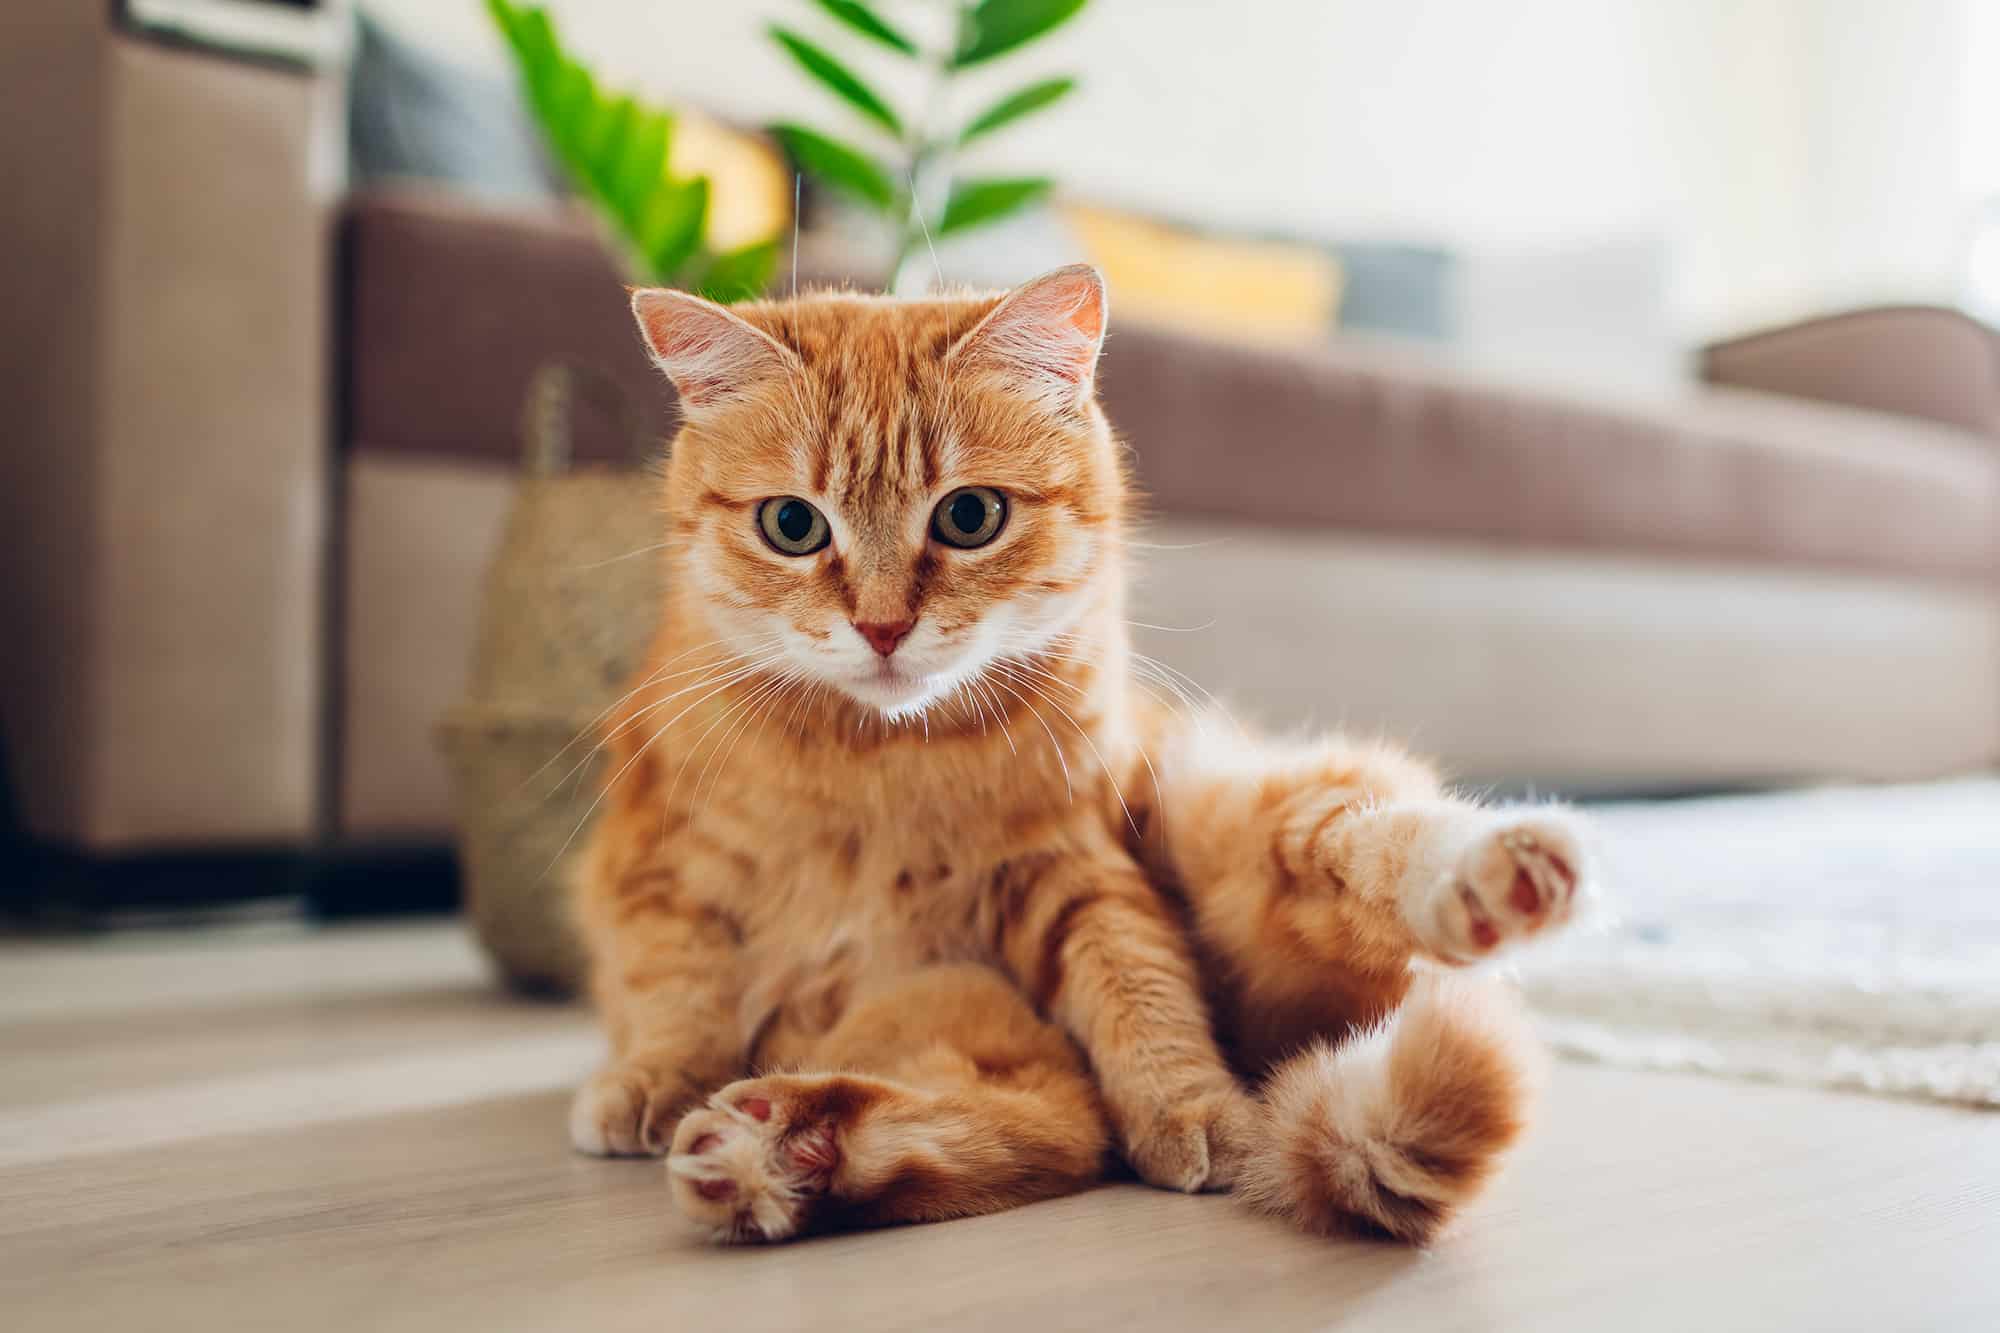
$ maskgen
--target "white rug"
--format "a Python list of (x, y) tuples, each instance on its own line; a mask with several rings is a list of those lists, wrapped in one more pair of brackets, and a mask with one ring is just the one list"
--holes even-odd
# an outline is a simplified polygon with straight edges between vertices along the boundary
[(1594, 921), (1530, 954), (1519, 967), (1520, 979), (1550, 1043), (1566, 1056), (1627, 1066), (1688, 1070), (2000, 1108), (2000, 780), (1972, 779), (1927, 785), (1851, 788), (1598, 807), (1605, 900)]

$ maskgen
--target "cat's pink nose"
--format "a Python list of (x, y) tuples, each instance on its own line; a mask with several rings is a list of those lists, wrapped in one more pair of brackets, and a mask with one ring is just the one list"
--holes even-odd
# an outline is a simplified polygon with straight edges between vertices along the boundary
[(855, 629), (867, 640), (877, 653), (885, 657), (891, 655), (902, 640), (910, 631), (914, 623), (911, 619), (897, 622), (853, 622)]

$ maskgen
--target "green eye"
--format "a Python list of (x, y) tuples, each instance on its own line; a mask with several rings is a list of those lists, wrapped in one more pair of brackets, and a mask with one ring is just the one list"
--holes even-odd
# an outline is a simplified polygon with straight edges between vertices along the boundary
[(813, 505), (797, 497), (785, 496), (764, 500), (758, 508), (758, 522), (765, 539), (778, 552), (791, 556), (802, 556), (816, 552), (828, 544), (830, 537), (827, 520)]
[(992, 541), (1004, 525), (1007, 514), (1006, 500), (998, 491), (987, 487), (963, 487), (945, 496), (934, 510), (932, 529), (937, 539), (949, 545), (964, 549), (980, 547)]

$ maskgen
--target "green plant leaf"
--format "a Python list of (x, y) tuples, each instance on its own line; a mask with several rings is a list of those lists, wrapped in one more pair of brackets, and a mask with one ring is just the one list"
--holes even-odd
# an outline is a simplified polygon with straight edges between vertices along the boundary
[(505, 0), (489, 0), (489, 10), (513, 51), (532, 103), (539, 106), (544, 99), (551, 81), (550, 72), (560, 60), (551, 25), (544, 11), (524, 9), (510, 4)]
[(563, 62), (546, 13), (536, 10), (522, 15), (518, 25), (520, 40), (517, 48), (524, 80), (529, 90), (529, 100), (547, 131), (554, 90)]
[(954, 59), (955, 68), (965, 68), (1000, 56), (1038, 37), (1071, 18), (1084, 7), (1086, 0), (980, 0), (962, 22), (959, 44)]
[(1016, 120), (1057, 102), (1074, 90), (1078, 83), (1072, 77), (1056, 77), (1032, 84), (994, 103), (968, 123), (958, 138), (961, 144), (967, 144)]
[(671, 116), (641, 108), (611, 172), (607, 191), (619, 216), (630, 230), (635, 226), (649, 197), (666, 176), (666, 167), (672, 124)]
[(849, 27), (903, 54), (913, 56), (918, 54), (918, 47), (913, 42), (886, 22), (870, 7), (855, 0), (815, 0), (819, 7)]
[(607, 204), (616, 207), (617, 166), (622, 162), (626, 143), (635, 127), (638, 113), (636, 105), (628, 95), (596, 101), (583, 131), (582, 154), (586, 161), (601, 165), (601, 169), (593, 170), (595, 186), (602, 194)]
[(644, 204), (630, 235), (642, 261), (649, 267), (651, 280), (670, 285), (699, 249), (706, 217), (709, 187), (707, 177), (697, 177), (689, 181), (676, 183), (662, 179)]
[(978, 179), (961, 181), (953, 187), (942, 217), (936, 225), (937, 235), (943, 236), (999, 219), (1047, 195), (1053, 187), (1053, 181), (1047, 178)]
[(521, 11), (506, 0), (487, 0), (487, 11), (511, 47), (518, 47), (521, 41)]
[(821, 48), (795, 33), (779, 25), (772, 25), (769, 31), (772, 37), (787, 50), (800, 67), (844, 100), (896, 136), (902, 135), (902, 124), (894, 111), (856, 76)]
[(770, 128), (799, 168), (832, 186), (843, 189), (887, 212), (896, 206), (897, 188), (889, 173), (863, 152), (798, 125), (780, 124)]
[(586, 144), (597, 103), (597, 91), (594, 79), (584, 67), (564, 58), (553, 71), (549, 92), (549, 106), (545, 122), (568, 164), (586, 187), (592, 185), (586, 153)]
[(762, 295), (768, 286), (778, 260), (779, 246), (775, 237), (717, 255), (702, 276), (698, 294), (715, 301), (729, 303)]
[(776, 237), (718, 256), (709, 255), (704, 248), (711, 184), (704, 176), (680, 181), (671, 172), (672, 115), (665, 109), (601, 89), (589, 69), (566, 52), (545, 10), (501, 0), (487, 0), (487, 9), (512, 54), (527, 101), (553, 153), (580, 192), (595, 203), (619, 237), (631, 265), (646, 281), (687, 285), (696, 274), (723, 300), (760, 292), (775, 264), (778, 241)]

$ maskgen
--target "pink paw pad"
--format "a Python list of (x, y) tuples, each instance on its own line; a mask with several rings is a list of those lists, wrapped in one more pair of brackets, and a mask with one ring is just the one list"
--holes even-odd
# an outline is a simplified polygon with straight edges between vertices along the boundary
[(1503, 835), (1500, 841), (1515, 864), (1508, 904), (1520, 915), (1531, 918), (1530, 929), (1538, 928), (1545, 910), (1560, 911), (1567, 907), (1575, 888), (1575, 875), (1566, 859), (1533, 832), (1517, 829)]
[(817, 1176), (829, 1175), (839, 1165), (840, 1153), (833, 1133), (826, 1126), (800, 1131), (790, 1139), (786, 1146), (787, 1155), (796, 1169), (802, 1172)]
[(1554, 929), (1569, 919), (1583, 890), (1580, 881), (1581, 845), (1573, 818), (1559, 812), (1535, 813), (1492, 824), (1464, 849), (1452, 874), (1437, 884), (1429, 909), (1418, 920), (1439, 954), (1450, 961), (1470, 962), (1485, 958), (1513, 942)]
[(1491, 949), (1499, 943), (1500, 932), (1476, 894), (1469, 885), (1460, 885), (1458, 891), (1469, 921), (1469, 933), (1473, 943), (1482, 951)]
[(1539, 912), (1541, 905), (1540, 894), (1532, 878), (1525, 870), (1516, 869), (1509, 901), (1515, 909), (1525, 915), (1532, 915)]

